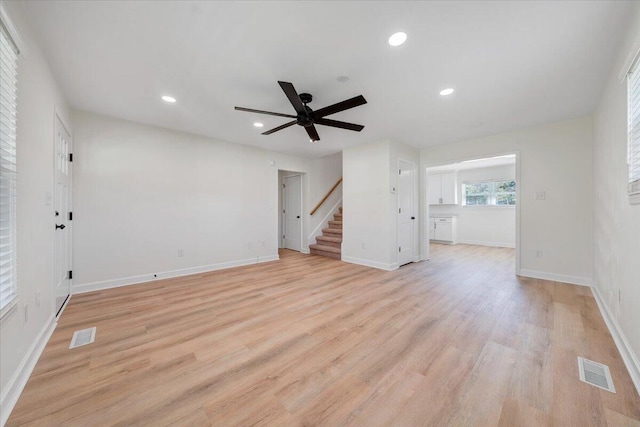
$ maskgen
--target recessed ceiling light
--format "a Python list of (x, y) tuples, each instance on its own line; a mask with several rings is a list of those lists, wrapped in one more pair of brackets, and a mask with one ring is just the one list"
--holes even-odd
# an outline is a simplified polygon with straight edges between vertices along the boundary
[(450, 95), (454, 93), (454, 89), (452, 88), (447, 88), (440, 91), (440, 93), (441, 96), (446, 96)]
[(177, 100), (173, 97), (168, 95), (164, 95), (160, 98), (162, 98), (162, 100), (168, 103), (175, 103), (176, 101)]
[(398, 46), (402, 44), (406, 41), (407, 37), (407, 34), (403, 32), (398, 32), (389, 37), (388, 42), (391, 46)]
[(255, 122), (253, 123), (254, 127), (261, 128), (264, 126), (263, 123), (257, 122)]

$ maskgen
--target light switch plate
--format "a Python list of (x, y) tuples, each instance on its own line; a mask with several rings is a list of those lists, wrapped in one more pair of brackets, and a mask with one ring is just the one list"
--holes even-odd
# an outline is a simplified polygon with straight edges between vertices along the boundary
[(534, 195), (535, 200), (545, 200), (546, 198), (546, 192), (544, 191), (538, 191), (536, 192), (535, 193), (535, 197)]

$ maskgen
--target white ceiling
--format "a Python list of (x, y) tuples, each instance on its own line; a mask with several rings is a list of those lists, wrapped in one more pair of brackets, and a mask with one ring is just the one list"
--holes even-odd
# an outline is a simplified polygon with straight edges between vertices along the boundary
[[(627, 25), (631, 2), (610, 1), (524, 2), (403, 2), (399, 1), (315, 2), (146, 2), (35, 1), (23, 3), (26, 16), (37, 35), (66, 97), (75, 108), (281, 152), (316, 157), (372, 140), (389, 139), (420, 147), (446, 143), (589, 114), (593, 111)], [(318, 126), (321, 141), (313, 145), (298, 125), (265, 137), (251, 124), (258, 119), (266, 125), (262, 131), (285, 123), (288, 119), (234, 111), (234, 105), (291, 114), (293, 110), (276, 81), (291, 81), (299, 92), (310, 92), (315, 96), (311, 107), (317, 109), (362, 93), (369, 104), (327, 117), (366, 125), (361, 133)], [(409, 40), (395, 49), (385, 41), (395, 31), (406, 31)], [(171, 94), (179, 100), (174, 106), (159, 101), (161, 94)], [(453, 86), (457, 92), (449, 98), (439, 97), (439, 90)], [(336, 80), (341, 74), (351, 77), (346, 84)]]

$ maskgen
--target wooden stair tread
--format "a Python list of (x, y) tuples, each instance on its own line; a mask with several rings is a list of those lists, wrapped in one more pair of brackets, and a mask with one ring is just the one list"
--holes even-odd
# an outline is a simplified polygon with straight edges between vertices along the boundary
[(334, 242), (335, 243), (340, 243), (342, 242), (342, 238), (341, 237), (325, 236), (317, 236), (316, 239), (317, 240)]
[(340, 228), (323, 228), (322, 231), (326, 234), (338, 234), (342, 235), (342, 229)]
[(310, 247), (308, 248), (326, 252), (330, 252), (334, 253), (339, 254), (341, 253), (341, 249), (329, 246), (322, 245), (318, 244), (312, 244), (308, 246)]

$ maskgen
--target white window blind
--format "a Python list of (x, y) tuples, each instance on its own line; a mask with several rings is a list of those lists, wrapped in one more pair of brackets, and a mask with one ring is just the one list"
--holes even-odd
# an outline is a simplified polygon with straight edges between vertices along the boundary
[(629, 173), (628, 191), (631, 204), (640, 204), (640, 67), (637, 61), (627, 76), (628, 102), (628, 163)]
[(17, 81), (17, 66), (18, 52), (2, 21), (0, 21), (0, 317), (11, 309), (17, 297), (16, 260), (16, 133)]

